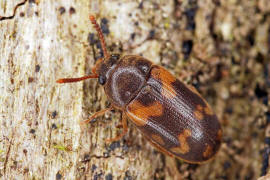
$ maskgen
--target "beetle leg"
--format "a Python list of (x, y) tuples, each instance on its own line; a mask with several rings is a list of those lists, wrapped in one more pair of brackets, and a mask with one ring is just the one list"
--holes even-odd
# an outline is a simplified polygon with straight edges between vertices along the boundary
[(94, 119), (105, 114), (107, 111), (110, 111), (114, 108), (112, 107), (108, 108), (107, 108), (99, 111), (90, 116), (88, 119), (81, 122), (80, 123), (81, 125), (86, 124), (87, 124), (93, 120)]
[(113, 138), (109, 139), (106, 139), (106, 142), (110, 143), (111, 142), (117, 141), (123, 137), (128, 131), (127, 122), (127, 118), (126, 114), (122, 114), (121, 118), (122, 116), (122, 123), (123, 129), (122, 133)]

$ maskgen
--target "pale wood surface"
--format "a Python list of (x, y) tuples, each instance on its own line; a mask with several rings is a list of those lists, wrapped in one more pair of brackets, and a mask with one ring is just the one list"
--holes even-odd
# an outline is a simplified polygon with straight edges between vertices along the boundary
[[(35, 4), (28, 2), (17, 9), (16, 16), (10, 20), (0, 21), (0, 95), (0, 130), (0, 179), (53, 179), (61, 177), (65, 179), (103, 179), (112, 175), (114, 179), (121, 179), (129, 177), (136, 179), (152, 179), (156, 169), (162, 166), (160, 154), (155, 154), (149, 144), (145, 145), (145, 142), (133, 127), (127, 136), (119, 143), (115, 143), (111, 146), (105, 143), (105, 139), (115, 136), (116, 132), (115, 128), (118, 123), (119, 114), (109, 114), (92, 125), (81, 129), (79, 122), (86, 119), (90, 114), (105, 107), (106, 97), (102, 89), (95, 80), (89, 80), (83, 83), (65, 84), (56, 84), (55, 79), (65, 77), (76, 77), (89, 73), (88, 69), (94, 65), (92, 49), (87, 43), (88, 32), (95, 32), (88, 19), (89, 13), (95, 13), (99, 16), (109, 18), (115, 16), (121, 16), (129, 21), (129, 26), (133, 27), (132, 21), (124, 7), (116, 4), (121, 1), (115, 1), (110, 4), (111, 1), (67, 0), (36, 0)], [(11, 16), (14, 7), (19, 0), (10, 1), (0, 0), (0, 15)], [(115, 39), (121, 38), (121, 32), (125, 31), (125, 25), (117, 24), (113, 29), (112, 36), (106, 38), (109, 45)], [(138, 7), (138, 2), (126, 1), (126, 5), (131, 9)], [(127, 31), (127, 35), (123, 36), (123, 41), (127, 40), (131, 32)], [(75, 9), (76, 13), (70, 14), (70, 7)], [(62, 15), (60, 7), (66, 8)]]

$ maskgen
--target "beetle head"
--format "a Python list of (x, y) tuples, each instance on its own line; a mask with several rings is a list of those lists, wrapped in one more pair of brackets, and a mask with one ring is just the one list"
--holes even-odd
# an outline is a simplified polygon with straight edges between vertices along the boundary
[(96, 64), (96, 69), (98, 76), (98, 80), (99, 84), (103, 85), (105, 84), (108, 77), (109, 72), (113, 69), (114, 69), (116, 65), (120, 58), (120, 54), (112, 54), (106, 59), (107, 58), (99, 60)]
[(110, 72), (115, 66), (117, 62), (120, 58), (120, 55), (118, 54), (111, 54), (111, 55), (107, 52), (106, 45), (103, 34), (100, 28), (100, 27), (96, 21), (94, 16), (92, 15), (89, 16), (90, 20), (96, 30), (98, 34), (99, 39), (100, 39), (103, 52), (104, 56), (104, 58), (98, 60), (95, 66), (96, 72), (98, 76), (98, 80), (99, 84), (103, 85), (106, 83), (108, 72)]

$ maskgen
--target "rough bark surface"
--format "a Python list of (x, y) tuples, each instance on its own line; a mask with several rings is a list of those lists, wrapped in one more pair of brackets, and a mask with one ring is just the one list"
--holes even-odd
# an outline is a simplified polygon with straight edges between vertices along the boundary
[[(1, 102), (1, 127), (0, 148), (1, 152), (0, 171), (1, 178), (8, 179), (62, 179), (78, 179), (85, 178), (89, 179), (110, 177), (121, 178), (132, 176), (137, 179), (148, 179), (152, 177), (160, 159), (160, 155), (147, 156), (150, 151), (136, 151), (140, 143), (140, 135), (137, 141), (131, 141), (130, 149), (126, 142), (117, 142), (110, 144), (105, 144), (105, 139), (115, 136), (119, 116), (106, 116), (107, 120), (102, 119), (92, 125), (81, 128), (79, 122), (85, 119), (92, 113), (104, 108), (106, 100), (102, 87), (98, 86), (95, 80), (89, 80), (83, 83), (65, 84), (56, 84), (56, 78), (82, 76), (89, 73), (88, 69), (94, 65), (93, 51), (87, 42), (88, 34), (94, 31), (88, 17), (90, 13), (96, 13), (105, 8), (110, 8), (109, 1), (105, 2), (82, 0), (78, 1), (66, 0), (42, 0), (40, 1), (28, 1), (17, 9), (15, 17), (9, 20), (0, 21), (1, 72)], [(1, 1), (0, 12), (1, 16), (7, 16), (12, 15), (14, 7), (21, 1)], [(145, 173), (133, 173), (142, 168)]]
[[(267, 173), (270, 143), (264, 145), (264, 137), (270, 137), (266, 120), (270, 121), (269, 98), (270, 82), (269, 76), (270, 28), (270, 3), (266, 0), (251, 1), (201, 0), (182, 1), (178, 0), (143, 1), (123, 0), (28, 0), (17, 8), (15, 17), (0, 22), (0, 179), (130, 179), (146, 180), (151, 179), (254, 179)], [(90, 13), (96, 15), (98, 22), (102, 22), (102, 27), (109, 50), (126, 54), (140, 54), (157, 64), (162, 65), (177, 76), (181, 76), (183, 81), (194, 85), (213, 107), (223, 127), (224, 135), (224, 142), (216, 158), (207, 164), (197, 165), (190, 165), (157, 152), (130, 123), (128, 134), (120, 141), (107, 144), (105, 140), (116, 136), (120, 131), (118, 127), (120, 116), (119, 112), (109, 113), (88, 125), (80, 126), (80, 121), (87, 119), (91, 114), (107, 107), (109, 104), (102, 88), (95, 79), (73, 84), (57, 84), (56, 79), (66, 77), (76, 77), (88, 74), (96, 59), (100, 57), (100, 45), (88, 17)], [(17, 4), (24, 0), (0, 0), (0, 16), (11, 16)]]

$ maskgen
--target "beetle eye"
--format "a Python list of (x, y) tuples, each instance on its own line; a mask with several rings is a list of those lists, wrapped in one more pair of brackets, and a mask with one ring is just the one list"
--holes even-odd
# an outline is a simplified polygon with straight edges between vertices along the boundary
[(148, 66), (144, 65), (140, 67), (143, 72), (146, 73), (148, 72)]
[(147, 74), (149, 71), (151, 67), (151, 63), (148, 62), (143, 60), (144, 59), (141, 59), (137, 61), (135, 65), (138, 70), (140, 70), (140, 71), (143, 75), (147, 75)]
[(98, 77), (98, 80), (99, 84), (104, 85), (106, 82), (106, 77), (101, 75)]

